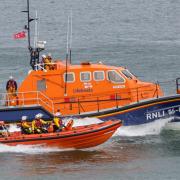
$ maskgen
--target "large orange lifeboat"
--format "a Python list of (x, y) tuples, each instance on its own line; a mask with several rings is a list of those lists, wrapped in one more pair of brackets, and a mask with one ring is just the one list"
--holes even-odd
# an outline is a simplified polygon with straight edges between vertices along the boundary
[[(70, 148), (80, 149), (93, 147), (103, 143), (108, 140), (121, 125), (121, 121), (119, 120), (111, 120), (97, 124), (93, 124), (89, 125), (70, 128), (58, 133), (35, 134), (22, 134), (18, 132), (9, 133), (9, 135), (0, 137), (0, 143), (1, 143), (13, 146), (21, 144), (22, 145), (35, 145), (39, 144), (51, 147)], [(69, 127), (72, 125), (72, 121), (69, 125)]]
[[(28, 93), (29, 92), (41, 92), (39, 98), (43, 98), (42, 101), (39, 101), (44, 108), (51, 112), (60, 108), (62, 115), (74, 115), (82, 113), (86, 113), (94, 111), (101, 111), (103, 110), (126, 105), (143, 100), (162, 96), (163, 92), (158, 84), (148, 82), (144, 82), (140, 80), (135, 76), (127, 69), (123, 67), (120, 67), (105, 65), (101, 63), (82, 63), (79, 65), (74, 65), (70, 64), (66, 67), (62, 60), (55, 60), (54, 66), (57, 67), (52, 70), (44, 70), (42, 66), (42, 68), (31, 71), (20, 85), (18, 91), (19, 95), (26, 91), (23, 101), (18, 102), (25, 105), (32, 104), (37, 104), (36, 98), (38, 94)], [(53, 108), (48, 107), (47, 102), (51, 107), (53, 104)], [(23, 99), (20, 96), (19, 99)]]

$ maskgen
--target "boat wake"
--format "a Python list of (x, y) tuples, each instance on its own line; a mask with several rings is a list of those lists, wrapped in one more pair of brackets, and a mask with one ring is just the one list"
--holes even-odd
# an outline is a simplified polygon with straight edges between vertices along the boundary
[(170, 122), (173, 118), (172, 116), (171, 118), (161, 119), (155, 121), (150, 123), (140, 125), (130, 126), (123, 126), (119, 128), (118, 129), (114, 135), (115, 136), (140, 136), (153, 135), (157, 135), (161, 133), (161, 132), (169, 121)]
[[(74, 122), (73, 128), (74, 127), (79, 126), (83, 126), (87, 125), (100, 123), (103, 122), (103, 121), (97, 118), (91, 118), (85, 117), (87, 118), (73, 118)], [(63, 121), (66, 126), (67, 122), (72, 118), (67, 118), (69, 119), (64, 119)]]
[(0, 153), (16, 153), (31, 154), (41, 154), (45, 153), (58, 152), (65, 151), (67, 150), (56, 148), (54, 148), (46, 147), (42, 145), (22, 145), (12, 146), (1, 144), (0, 145)]
[[(172, 116), (171, 118), (161, 119), (155, 121), (150, 123), (140, 125), (128, 126), (122, 126), (119, 128), (118, 128), (116, 132), (113, 136), (140, 136), (153, 135), (157, 135), (161, 133), (161, 132), (168, 123), (169, 122), (174, 118)], [(80, 126), (92, 124), (99, 123), (103, 121), (97, 118), (90, 118), (86, 117), (88, 118), (78, 119), (74, 119), (74, 127), (76, 126)], [(66, 119), (64, 123), (66, 124), (67, 123), (69, 119)]]

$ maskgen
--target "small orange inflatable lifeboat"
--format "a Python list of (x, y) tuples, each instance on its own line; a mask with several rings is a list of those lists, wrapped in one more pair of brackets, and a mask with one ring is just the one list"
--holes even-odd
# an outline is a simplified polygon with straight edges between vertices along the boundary
[(72, 127), (73, 121), (71, 120), (68, 124), (68, 129), (63, 130), (62, 132), (38, 134), (21, 134), (21, 132), (15, 132), (11, 133), (7, 136), (4, 136), (0, 137), (0, 143), (1, 143), (13, 146), (21, 144), (22, 145), (33, 145), (42, 144), (50, 147), (71, 148), (80, 149), (93, 147), (101, 144), (108, 140), (114, 133), (115, 132), (117, 128), (121, 126), (121, 121), (119, 120), (110, 120), (101, 123), (88, 125), (84, 126)]

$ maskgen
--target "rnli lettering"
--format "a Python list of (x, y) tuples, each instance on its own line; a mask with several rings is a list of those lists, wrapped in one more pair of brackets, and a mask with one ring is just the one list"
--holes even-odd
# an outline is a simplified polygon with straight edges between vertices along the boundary
[(146, 114), (146, 119), (149, 120), (160, 118), (164, 117), (165, 116), (165, 112), (163, 111), (159, 112), (155, 112), (149, 113)]
[(155, 111), (146, 113), (146, 120), (152, 120), (160, 118), (167, 116), (173, 116), (176, 112), (179, 113), (180, 111), (180, 107), (178, 106), (176, 107), (170, 108), (166, 108), (162, 109), (159, 111)]
[(73, 89), (73, 92), (76, 93), (80, 93), (89, 92), (93, 92), (93, 89), (92, 88), (88, 88), (84, 89), (76, 88), (78, 89)]

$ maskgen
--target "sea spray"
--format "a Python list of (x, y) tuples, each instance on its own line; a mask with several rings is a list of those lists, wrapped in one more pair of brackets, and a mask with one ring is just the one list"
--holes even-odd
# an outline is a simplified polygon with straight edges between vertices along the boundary
[(156, 135), (160, 134), (162, 130), (168, 122), (169, 122), (174, 118), (170, 117), (172, 118), (161, 119), (154, 121), (153, 122), (140, 125), (128, 126), (123, 126), (117, 129), (116, 134), (115, 132), (114, 136), (141, 136), (152, 135)]
[(8, 129), (9, 132), (16, 132), (19, 131), (17, 132), (21, 131), (21, 128), (19, 127), (15, 124), (10, 124), (10, 125)]
[[(80, 126), (88, 125), (93, 124), (95, 124), (103, 122), (103, 121), (97, 118), (91, 118), (85, 117), (87, 118), (74, 118), (73, 117), (74, 122), (73, 127)], [(73, 118), (71, 118), (65, 118), (63, 121), (64, 124), (66, 125), (69, 120)]]

